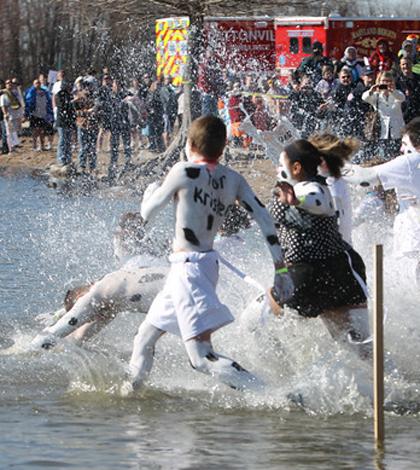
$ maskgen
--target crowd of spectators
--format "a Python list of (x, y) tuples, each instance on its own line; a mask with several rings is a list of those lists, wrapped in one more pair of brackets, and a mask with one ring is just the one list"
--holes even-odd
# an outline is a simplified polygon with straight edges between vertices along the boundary
[[(385, 160), (395, 156), (400, 146), (401, 128), (412, 119), (420, 115), (420, 75), (413, 73), (413, 68), (419, 61), (415, 39), (407, 38), (395, 55), (386, 40), (379, 40), (375, 51), (368, 60), (359, 58), (354, 47), (347, 47), (342, 58), (324, 56), (322, 43), (314, 42), (311, 55), (305, 58), (296, 70), (290, 71), (286, 81), (282, 76), (231, 75), (230, 70), (221, 71), (209, 53), (205, 66), (199, 69), (198, 83), (191, 91), (192, 119), (204, 114), (216, 114), (222, 117), (228, 126), (231, 145), (248, 147), (252, 141), (241, 129), (241, 123), (248, 118), (256, 128), (262, 131), (274, 129), (281, 115), (286, 115), (304, 139), (315, 132), (328, 130), (340, 136), (350, 135), (359, 138), (363, 144), (363, 154), (366, 159), (378, 154)], [(70, 165), (77, 147), (79, 171), (91, 174), (96, 172), (97, 152), (109, 151), (108, 179), (113, 182), (117, 174), (120, 146), (123, 150), (125, 165), (123, 170), (130, 168), (133, 153), (143, 148), (153, 152), (161, 152), (169, 146), (175, 127), (181, 124), (184, 111), (184, 98), (182, 87), (174, 87), (170, 77), (155, 79), (148, 72), (126, 84), (113, 77), (105, 66), (100, 77), (93, 68), (73, 81), (69, 80), (64, 70), (58, 71), (56, 83), (49, 85), (43, 73), (35, 79), (32, 86), (23, 92), (16, 77), (0, 84), (0, 116), (3, 153), (12, 153), (21, 146), (20, 138), (22, 122), (29, 121), (34, 151), (51, 150), (55, 128), (58, 134), (57, 159), (61, 165)]]

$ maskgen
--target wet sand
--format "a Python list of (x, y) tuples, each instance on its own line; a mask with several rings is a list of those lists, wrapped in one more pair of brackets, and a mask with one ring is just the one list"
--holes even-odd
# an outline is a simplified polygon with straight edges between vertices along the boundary
[[(57, 138), (55, 134), (54, 139), (53, 149), (48, 151), (37, 152), (32, 149), (32, 142), (30, 137), (25, 137), (21, 138), (23, 147), (19, 149), (11, 154), (4, 155), (0, 155), (0, 176), (10, 177), (21, 174), (35, 176), (47, 176), (51, 168), (57, 164), (56, 158)], [(245, 149), (230, 148), (231, 159), (228, 165), (243, 174), (260, 198), (266, 201), (269, 199), (272, 187), (275, 181), (275, 170), (273, 164), (269, 161), (261, 158), (253, 159), (253, 152)], [(134, 165), (140, 165), (146, 161), (159, 158), (159, 155), (143, 149), (138, 151), (134, 151), (132, 161)], [(103, 151), (98, 153), (98, 178), (106, 175), (110, 156), (108, 152)], [(119, 166), (124, 165), (124, 157), (121, 147), (119, 158)], [(73, 162), (77, 164), (77, 150), (73, 154)]]

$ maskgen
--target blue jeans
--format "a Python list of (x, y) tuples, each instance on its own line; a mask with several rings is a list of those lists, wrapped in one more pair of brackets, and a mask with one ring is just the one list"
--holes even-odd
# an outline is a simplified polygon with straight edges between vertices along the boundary
[(71, 151), (71, 144), (73, 129), (65, 127), (57, 127), (58, 134), (59, 140), (58, 139), (57, 156), (57, 161), (63, 165), (66, 165), (70, 163), (72, 158)]
[(98, 128), (91, 128), (87, 129), (78, 127), (78, 138), (80, 149), (78, 157), (79, 161), (79, 165), (81, 169), (86, 170), (86, 164), (89, 163), (89, 168), (92, 170), (96, 168), (96, 147), (98, 132)]
[(3, 119), (1, 122), (0, 120), (1, 129), (2, 147), (3, 150), (8, 151), (8, 147), (7, 138), (6, 127), (5, 122)]
[(131, 136), (130, 129), (111, 129), (111, 158), (108, 173), (109, 177), (111, 178), (115, 177), (116, 170), (118, 159), (119, 148), (120, 140), (121, 138), (124, 148), (125, 162), (126, 166), (129, 162), (130, 164), (132, 154), (131, 149)]

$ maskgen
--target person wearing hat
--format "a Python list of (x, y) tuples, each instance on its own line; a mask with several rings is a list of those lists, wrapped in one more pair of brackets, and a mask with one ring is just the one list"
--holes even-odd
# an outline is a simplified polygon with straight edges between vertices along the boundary
[(395, 63), (396, 58), (390, 49), (389, 44), (387, 40), (382, 38), (377, 41), (377, 45), (375, 51), (371, 55), (369, 59), (369, 63), (372, 68), (375, 72), (390, 71), (393, 67)]
[[(362, 100), (363, 93), (369, 89), (374, 84), (375, 76), (373, 69), (368, 66), (361, 69), (360, 74), (360, 79), (348, 96), (347, 107), (348, 111), (347, 116), (348, 116), (349, 124), (352, 129), (352, 135), (364, 141), (365, 141), (364, 128), (366, 114), (372, 109), (370, 105)], [(367, 150), (366, 145), (364, 150)]]
[(410, 57), (402, 57), (400, 60), (400, 75), (397, 81), (396, 87), (404, 93), (406, 99), (402, 106), (402, 109), (405, 123), (409, 122), (416, 117), (420, 116), (420, 76), (413, 73), (413, 63)]
[(327, 65), (333, 66), (331, 59), (327, 57), (323, 56), (323, 46), (321, 42), (315, 41), (312, 46), (312, 53), (309, 57), (305, 57), (302, 61), (298, 68), (298, 72), (304, 73), (311, 76), (314, 83), (318, 83), (322, 78), (322, 66)]

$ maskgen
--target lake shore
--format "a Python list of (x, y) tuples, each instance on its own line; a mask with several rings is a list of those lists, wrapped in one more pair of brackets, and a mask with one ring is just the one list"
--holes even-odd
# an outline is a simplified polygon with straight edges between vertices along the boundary
[[(43, 176), (47, 177), (51, 168), (57, 163), (56, 158), (57, 136), (55, 136), (52, 150), (37, 152), (32, 149), (31, 137), (26, 137), (22, 138), (22, 147), (13, 153), (4, 155), (0, 155), (0, 176), (7, 177), (12, 177), (22, 175), (27, 175), (36, 177)], [(243, 149), (229, 149), (233, 158), (229, 165), (243, 175), (260, 198), (266, 201), (270, 198), (271, 190), (275, 181), (275, 169), (270, 160), (252, 158), (251, 153)], [(134, 165), (140, 165), (146, 161), (152, 160), (158, 158), (158, 155), (143, 149), (133, 153), (132, 161)], [(98, 178), (107, 175), (107, 168), (110, 156), (108, 152), (103, 151), (98, 153)], [(123, 155), (121, 148), (119, 159), (119, 165), (123, 165)], [(77, 150), (73, 154), (73, 162), (77, 163)]]

